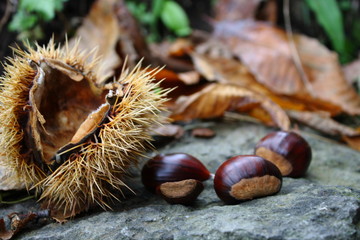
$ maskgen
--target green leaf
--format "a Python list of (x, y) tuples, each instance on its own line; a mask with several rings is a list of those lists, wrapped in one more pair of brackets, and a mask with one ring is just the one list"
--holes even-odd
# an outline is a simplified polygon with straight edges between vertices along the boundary
[(336, 1), (337, 0), (306, 0), (306, 2), (309, 7), (315, 14), (318, 22), (324, 29), (331, 41), (333, 47), (338, 53), (342, 54), (346, 52), (345, 45), (345, 37), (343, 25), (343, 20), (341, 12)]
[(189, 25), (189, 21), (187, 16), (185, 12), (180, 5), (173, 1), (167, 0), (169, 1), (164, 2), (163, 4), (163, 8), (160, 16), (162, 21), (167, 28), (172, 31), (175, 32), (176, 35), (181, 36), (185, 36), (191, 33), (191, 29)]
[(153, 3), (152, 8), (153, 20), (152, 20), (154, 24), (156, 24), (163, 10), (165, 2), (165, 0), (154, 0)]
[(17, 32), (25, 31), (31, 28), (35, 25), (37, 21), (37, 17), (34, 15), (27, 13), (24, 11), (18, 11), (13, 17), (8, 27), (10, 31), (19, 31)]
[(60, 11), (62, 9), (63, 3), (67, 0), (21, 0), (19, 5), (20, 9), (24, 9), (28, 11), (28, 12), (32, 12), (40, 14), (43, 19), (47, 21), (48, 21), (54, 18), (55, 14), (56, 11)]

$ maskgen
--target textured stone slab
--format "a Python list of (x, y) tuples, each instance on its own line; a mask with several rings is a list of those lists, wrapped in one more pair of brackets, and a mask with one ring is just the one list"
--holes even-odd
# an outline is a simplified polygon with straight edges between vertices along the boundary
[(81, 217), (62, 225), (53, 223), (36, 230), (22, 234), (19, 239), (127, 239), (241, 239), (348, 239), (359, 239), (360, 235), (359, 226), (360, 210), (360, 192), (344, 187), (321, 186), (302, 179), (285, 179), (283, 189), (278, 195), (254, 200), (236, 205), (225, 205), (216, 198), (210, 183), (201, 195), (196, 205), (189, 207), (178, 205), (169, 205), (164, 201), (147, 193), (121, 204), (112, 212), (100, 212)]
[[(310, 143), (313, 150), (313, 160), (306, 178), (296, 179), (285, 178), (282, 189), (277, 195), (250, 201), (236, 205), (224, 205), (217, 197), (213, 189), (211, 181), (207, 182), (204, 191), (193, 206), (169, 205), (163, 200), (149, 193), (142, 187), (138, 178), (132, 183), (137, 195), (121, 203), (114, 205), (114, 211), (105, 212), (100, 209), (95, 209), (64, 224), (50, 223), (22, 233), (18, 238), (23, 239), (154, 239), (355, 239), (360, 239), (360, 153), (343, 146), (325, 141), (306, 133), (305, 137)], [(211, 139), (198, 139), (188, 136), (159, 150), (161, 152), (187, 152), (199, 158), (214, 173), (219, 165), (229, 157), (240, 154), (251, 154), (256, 143), (261, 137), (273, 130), (259, 125), (235, 122), (227, 122), (214, 125), (214, 129), (217, 133), (216, 137)], [(34, 202), (29, 202), (8, 207), (0, 210), (0, 214), (4, 215), (16, 208), (17, 211), (34, 206)]]

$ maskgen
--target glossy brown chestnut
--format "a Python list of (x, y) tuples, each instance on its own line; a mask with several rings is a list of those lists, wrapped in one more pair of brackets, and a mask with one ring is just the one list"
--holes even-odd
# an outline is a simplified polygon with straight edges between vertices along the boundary
[(167, 182), (160, 185), (157, 189), (157, 193), (165, 200), (169, 203), (172, 204), (176, 204), (189, 205), (193, 203), (197, 198), (202, 191), (203, 191), (204, 187), (203, 183), (197, 180), (193, 179), (186, 179), (188, 180), (184, 180), (175, 182)]
[(312, 152), (310, 147), (306, 140), (299, 135), (293, 132), (277, 131), (267, 135), (258, 142), (255, 148), (255, 154), (264, 158), (274, 163), (280, 170), (283, 176), (296, 177), (300, 177), (304, 176), (310, 164), (312, 156)]
[(182, 153), (174, 153), (170, 154), (160, 154), (149, 160), (144, 166), (141, 173), (142, 178), (142, 182), (147, 189), (154, 192), (159, 185), (166, 182), (172, 182), (184, 180), (189, 179), (193, 179), (197, 180), (202, 181), (206, 180), (210, 178), (210, 173), (206, 167), (196, 158), (188, 154)]
[(233, 204), (252, 199), (275, 194), (280, 191), (282, 184), (282, 177), (279, 169), (272, 163), (256, 155), (240, 155), (231, 158), (224, 162), (218, 169), (215, 174), (214, 185), (215, 190), (218, 197), (228, 204)]

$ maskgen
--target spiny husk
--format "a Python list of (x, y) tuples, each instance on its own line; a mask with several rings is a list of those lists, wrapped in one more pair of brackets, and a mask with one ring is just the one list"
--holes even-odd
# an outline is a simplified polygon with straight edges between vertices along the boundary
[(32, 149), (24, 149), (22, 142), (24, 138), (24, 125), (28, 114), (26, 110), (28, 108), (29, 92), (33, 82), (36, 72), (30, 65), (31, 62), (37, 62), (45, 58), (57, 60), (66, 63), (82, 72), (90, 81), (94, 81), (91, 70), (96, 68), (96, 61), (89, 64), (85, 64), (88, 55), (83, 52), (78, 51), (77, 45), (71, 49), (66, 46), (64, 49), (60, 47), (56, 47), (52, 39), (47, 46), (41, 47), (36, 44), (36, 50), (32, 48), (27, 44), (27, 51), (23, 51), (18, 48), (14, 50), (17, 55), (13, 58), (9, 58), (4, 69), (5, 74), (0, 79), (0, 86), (1, 90), (0, 95), (0, 125), (1, 129), (0, 148), (0, 152), (4, 157), (1, 164), (7, 167), (14, 169), (20, 179), (24, 182), (28, 189), (35, 183), (40, 181), (45, 177), (45, 173), (35, 164), (29, 161), (29, 155)]
[(36, 50), (29, 47), (26, 52), (16, 49), (17, 55), (5, 65), (5, 74), (2, 78), (0, 97), (0, 124), (1, 128), (0, 151), (3, 155), (3, 164), (14, 169), (21, 180), (25, 182), (28, 189), (35, 188), (43, 202), (43, 207), (52, 209), (53, 217), (62, 220), (87, 209), (94, 204), (98, 204), (103, 207), (107, 206), (106, 199), (116, 197), (113, 193), (113, 189), (120, 190), (126, 186), (125, 179), (129, 166), (137, 163), (137, 160), (148, 146), (151, 139), (147, 131), (153, 124), (157, 124), (161, 120), (159, 116), (166, 92), (162, 90), (156, 92), (158, 85), (151, 82), (156, 71), (149, 71), (141, 68), (139, 63), (132, 71), (124, 69), (119, 79), (110, 84), (110, 88), (116, 89), (120, 92), (108, 111), (104, 121), (100, 123), (97, 129), (76, 145), (75, 150), (58, 166), (54, 170), (50, 165), (49, 159), (42, 159), (44, 166), (34, 162), (32, 156), (34, 149), (26, 149), (24, 143), (24, 137), (28, 131), (25, 127), (29, 105), (29, 93), (36, 75), (32, 62), (38, 63), (46, 59), (52, 59), (66, 64), (75, 69), (88, 81), (94, 84), (94, 88), (105, 92), (109, 86), (96, 86), (96, 72), (99, 68), (98, 60), (87, 64), (88, 55), (78, 51), (76, 45), (73, 49), (56, 47), (52, 41), (45, 47), (37, 46)]
[[(63, 209), (67, 216), (73, 215), (83, 206), (88, 207), (95, 203), (103, 207), (107, 206), (106, 199), (116, 197), (108, 189), (112, 188), (120, 190), (124, 187), (127, 188), (124, 179), (130, 164), (136, 164), (139, 156), (143, 156), (143, 152), (148, 146), (151, 139), (147, 132), (151, 125), (158, 123), (159, 118), (158, 116), (159, 106), (164, 100), (161, 93), (155, 93), (154, 90), (157, 85), (151, 83), (152, 73), (145, 70), (140, 70), (139, 65), (132, 72), (123, 74), (120, 78), (120, 83), (128, 86), (128, 90), (124, 97), (111, 108), (110, 113), (108, 117), (110, 121), (99, 127), (100, 129), (97, 142), (92, 141), (84, 144), (79, 152), (75, 154), (53, 173), (49, 176), (39, 183), (43, 192), (41, 198), (47, 200), (48, 207), (56, 209)], [(73, 199), (79, 199), (74, 202)]]

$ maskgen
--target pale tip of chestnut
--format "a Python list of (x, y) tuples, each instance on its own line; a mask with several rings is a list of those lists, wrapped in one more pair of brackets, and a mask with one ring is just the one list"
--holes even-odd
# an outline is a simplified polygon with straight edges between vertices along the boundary
[(305, 139), (298, 134), (291, 132), (281, 131), (277, 131), (269, 134), (262, 138), (257, 144), (255, 148), (255, 154), (264, 158), (270, 161), (276, 165), (280, 170), (283, 176), (294, 177), (300, 177), (304, 176), (310, 164), (312, 156), (312, 152), (310, 146)]
[(188, 180), (184, 180), (175, 182), (167, 182), (160, 185), (157, 189), (157, 193), (166, 201), (171, 204), (176, 204), (189, 205), (193, 203), (197, 198), (202, 191), (203, 191), (204, 187), (203, 183), (197, 180), (193, 179), (186, 179)]
[(224, 162), (218, 169), (215, 174), (214, 182), (214, 186), (217, 196), (227, 204), (235, 204), (244, 201), (275, 194), (280, 191), (282, 184), (282, 176), (280, 170), (272, 163), (259, 156), (253, 155), (240, 155), (231, 158)]

